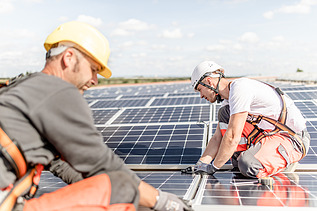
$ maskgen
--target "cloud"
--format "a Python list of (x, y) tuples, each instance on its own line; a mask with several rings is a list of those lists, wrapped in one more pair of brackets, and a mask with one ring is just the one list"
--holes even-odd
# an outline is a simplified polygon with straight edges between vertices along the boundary
[(154, 43), (151, 47), (152, 49), (157, 50), (163, 50), (167, 48), (168, 47), (164, 44), (159, 44), (161, 45), (155, 44)]
[(159, 35), (159, 37), (164, 38), (174, 39), (178, 39), (183, 37), (183, 35), (180, 29), (176, 29), (174, 30), (170, 30), (172, 31), (166, 30), (164, 30), (162, 34)]
[(189, 38), (191, 38), (195, 36), (195, 33), (188, 33), (187, 36)]
[(147, 45), (147, 42), (140, 40), (135, 42), (133, 41), (128, 41), (124, 42), (118, 46), (118, 47), (122, 49), (126, 49), (136, 46), (143, 46)]
[(102, 20), (100, 18), (96, 18), (89, 16), (83, 15), (79, 15), (77, 19), (77, 21), (79, 21), (87, 23), (92, 25), (93, 26), (97, 27), (101, 25), (102, 25)]
[(66, 16), (62, 16), (57, 19), (61, 22), (66, 22), (70, 19)]
[(281, 8), (271, 11), (265, 12), (263, 15), (264, 18), (269, 19), (273, 19), (274, 15), (277, 14), (281, 13), (288, 14), (309, 14), (311, 11), (311, 7), (315, 5), (317, 5), (317, 1), (315, 0), (301, 0), (299, 3), (291, 5), (286, 5), (281, 7)]
[(154, 25), (151, 25), (145, 22), (135, 19), (130, 19), (127, 21), (119, 23), (119, 28), (130, 31), (143, 31), (148, 30), (154, 28)]
[(130, 36), (134, 34), (133, 32), (123, 29), (119, 28), (117, 28), (111, 32), (110, 36)]
[(6, 39), (10, 38), (12, 41), (12, 38), (17, 39), (30, 39), (35, 37), (36, 35), (36, 33), (35, 32), (28, 29), (8, 29), (10, 30), (5, 30), (0, 34), (0, 38), (2, 39)]
[(247, 32), (243, 34), (239, 39), (241, 42), (250, 43), (256, 43), (260, 40), (256, 33), (252, 32)]
[(11, 0), (0, 0), (0, 14), (6, 14), (12, 12), (14, 9), (14, 7)]
[(222, 51), (226, 49), (224, 45), (217, 44), (219, 45), (210, 45), (206, 47), (206, 50), (209, 51)]
[(269, 19), (273, 19), (274, 15), (274, 12), (273, 11), (269, 11), (267, 12), (266, 12), (263, 14), (264, 18)]
[(152, 25), (142, 21), (135, 19), (129, 19), (129, 20), (122, 22), (118, 24), (118, 28), (114, 29), (111, 33), (111, 36), (130, 36), (134, 34), (135, 32), (140, 31), (144, 31), (149, 30), (155, 28), (155, 25)]

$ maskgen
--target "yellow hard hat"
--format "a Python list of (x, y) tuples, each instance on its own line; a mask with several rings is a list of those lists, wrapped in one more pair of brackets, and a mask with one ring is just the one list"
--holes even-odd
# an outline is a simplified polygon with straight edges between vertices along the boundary
[(71, 42), (79, 46), (82, 51), (92, 58), (96, 62), (101, 65), (101, 69), (99, 72), (100, 75), (106, 78), (110, 78), (112, 74), (110, 69), (108, 68), (107, 64), (110, 54), (109, 42), (104, 35), (100, 33), (97, 29), (88, 24), (76, 21), (71, 21), (61, 25), (52, 32), (47, 38), (44, 44), (46, 51), (49, 51), (52, 47), (56, 47), (56, 44), (63, 42)]

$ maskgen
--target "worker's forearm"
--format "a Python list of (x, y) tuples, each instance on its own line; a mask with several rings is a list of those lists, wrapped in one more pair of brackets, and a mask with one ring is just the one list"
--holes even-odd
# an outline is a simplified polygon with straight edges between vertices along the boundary
[(158, 196), (158, 191), (152, 186), (145, 182), (141, 181), (138, 188), (139, 189), (140, 197), (139, 204), (145, 207), (150, 207), (150, 208), (154, 207), (154, 206), (156, 202), (156, 196)]
[(217, 168), (221, 168), (231, 157), (235, 151), (237, 147), (239, 140), (233, 140), (230, 136), (230, 139), (225, 133), (225, 136), (224, 136), (220, 146), (218, 152), (217, 156), (215, 157), (214, 164)]
[(219, 127), (219, 125), (218, 125), (214, 134), (208, 143), (208, 144), (203, 154), (200, 159), (203, 163), (209, 163), (215, 158), (218, 153), (218, 149), (219, 149), (222, 137), (221, 134)]
[(246, 112), (240, 112), (242, 113), (238, 113), (231, 116), (229, 121), (228, 128), (225, 133), (221, 141), (221, 142), (216, 158), (215, 156), (214, 165), (215, 167), (220, 168), (229, 160), (235, 151), (241, 139), (241, 136), (248, 113)]

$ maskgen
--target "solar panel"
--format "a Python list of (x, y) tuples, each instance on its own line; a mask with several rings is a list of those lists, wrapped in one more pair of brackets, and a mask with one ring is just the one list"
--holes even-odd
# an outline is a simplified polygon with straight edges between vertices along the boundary
[[(198, 176), (194, 176), (186, 174), (183, 174), (179, 171), (174, 172), (168, 171), (137, 171), (136, 173), (141, 180), (153, 186), (154, 188), (173, 193), (179, 197), (189, 199), (193, 197), (193, 191), (196, 191), (196, 187), (194, 183), (201, 178)], [(41, 177), (38, 190), (35, 197), (37, 198), (46, 193), (49, 193), (57, 190), (63, 187), (67, 186), (67, 184), (63, 182), (60, 178), (56, 177), (48, 171), (42, 171)]]
[(300, 102), (295, 102), (295, 104), (297, 107), (301, 112), (305, 119), (306, 118), (317, 118), (317, 105), (312, 101), (304, 101)]
[(130, 107), (134, 107), (145, 106), (149, 100), (150, 99), (139, 99), (135, 100), (129, 99), (131, 100), (100, 100), (95, 103), (90, 107), (93, 108), (113, 108)]
[(198, 96), (196, 95), (200, 96), (200, 94), (192, 91), (193, 92), (181, 93), (170, 93), (169, 92), (168, 97), (175, 97), (178, 96), (176, 97), (183, 96), (190, 96), (194, 95)]
[(201, 97), (182, 97), (184, 98), (179, 97), (175, 97), (173, 98), (158, 98), (153, 101), (151, 105), (152, 106), (160, 106), (177, 105), (183, 105), (200, 104), (208, 104), (208, 102), (204, 99), (199, 98)]
[(306, 91), (302, 92), (287, 92), (287, 94), (291, 99), (296, 100), (304, 100), (302, 99), (306, 100), (317, 99), (317, 91)]
[(207, 106), (192, 106), (170, 107), (143, 108), (125, 109), (124, 112), (113, 121), (113, 124), (125, 124), (148, 123), (158, 123), (181, 122), (194, 122), (209, 121), (210, 117), (210, 106), (206, 105)]
[(162, 97), (165, 95), (163, 94), (141, 94), (137, 95), (136, 94), (132, 95), (122, 95), (120, 99), (124, 99), (139, 98), (147, 98), (158, 97)]
[(103, 109), (101, 110), (92, 110), (93, 116), (94, 121), (95, 125), (104, 124), (112, 118), (119, 110), (120, 109)]
[(128, 164), (134, 166), (131, 168), (146, 168), (150, 165), (154, 168), (165, 168), (161, 165), (173, 165), (176, 167), (181, 164), (195, 164), (199, 158), (204, 147), (204, 137), (206, 133), (206, 128), (205, 124), (165, 124), (163, 125), (126, 126), (116, 126), (98, 127), (104, 138), (105, 143)]
[(194, 196), (189, 192), (195, 191), (196, 188), (194, 183), (196, 182), (195, 180), (199, 179), (198, 176), (194, 177), (191, 175), (186, 174), (182, 174), (178, 171), (179, 172), (150, 171), (152, 172), (143, 171), (139, 172), (135, 172), (141, 179), (154, 187), (163, 191), (166, 191), (174, 194), (178, 196), (178, 197), (190, 199)]
[(265, 185), (259, 184), (257, 179), (244, 178), (242, 175), (230, 172), (218, 172), (213, 176), (204, 176), (199, 188), (196, 196), (193, 202), (193, 208), (196, 210), (204, 210), (211, 206), (210, 205), (222, 207), (224, 209), (245, 210), (246, 206), (250, 210), (258, 209), (260, 206), (293, 207), (317, 207), (317, 197), (316, 193), (317, 181), (317, 173), (289, 173), (279, 174), (273, 177), (274, 185)]
[[(176, 84), (171, 82), (170, 84), (159, 84), (135, 86), (125, 86), (109, 87), (98, 89), (92, 89), (85, 92), (85, 97), (92, 110), (97, 129), (101, 132), (105, 142), (115, 153), (119, 155), (130, 168), (134, 169), (140, 178), (157, 188), (170, 192), (187, 199), (193, 199), (193, 206), (195, 210), (226, 209), (244, 210), (248, 208), (255, 210), (260, 207), (258, 203), (261, 199), (289, 208), (291, 202), (297, 202), (297, 199), (290, 198), (293, 192), (298, 193), (303, 190), (306, 195), (301, 198), (307, 200), (304, 206), (317, 207), (317, 175), (316, 171), (317, 167), (317, 103), (315, 95), (317, 86), (294, 85), (283, 83), (272, 84), (281, 87), (284, 92), (295, 100), (295, 104), (307, 120), (307, 128), (311, 137), (311, 144), (307, 156), (300, 161), (297, 170), (302, 171), (315, 171), (313, 172), (296, 172), (296, 176), (291, 179), (288, 195), (279, 195), (282, 191), (276, 192), (265, 186), (259, 188), (254, 179), (237, 177), (235, 172), (225, 171), (216, 172), (215, 177), (207, 176), (182, 175), (179, 169), (196, 163), (204, 150), (207, 142), (215, 131), (218, 119), (217, 115), (220, 104), (210, 104), (205, 99), (201, 99), (198, 93), (193, 92), (189, 83)], [(56, 178), (48, 172), (43, 172), (40, 184), (40, 189), (37, 196), (46, 192), (50, 192), (66, 185), (61, 180)], [(226, 164), (224, 169), (231, 169), (230, 159)], [(268, 197), (262, 197), (263, 193), (268, 193)], [(275, 188), (281, 191), (281, 186)], [(296, 190), (292, 187), (302, 188)]]

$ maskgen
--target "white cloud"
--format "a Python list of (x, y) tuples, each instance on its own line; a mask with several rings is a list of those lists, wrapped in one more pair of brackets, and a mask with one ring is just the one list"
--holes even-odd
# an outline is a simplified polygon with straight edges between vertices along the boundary
[(121, 48), (129, 48), (135, 45), (135, 42), (131, 41), (127, 41), (118, 46)]
[(134, 32), (139, 31), (144, 31), (149, 30), (155, 28), (155, 25), (151, 25), (145, 22), (135, 19), (129, 19), (129, 20), (119, 23), (117, 28), (112, 31), (111, 36), (130, 36), (134, 34)]
[(42, 3), (44, 1), (42, 0), (25, 0), (26, 2), (33, 3)]
[(239, 39), (241, 42), (251, 43), (255, 43), (259, 41), (260, 40), (257, 34), (253, 32), (247, 32), (243, 34)]
[(135, 19), (130, 19), (127, 21), (119, 23), (119, 28), (122, 29), (130, 31), (143, 31), (148, 30), (154, 28), (154, 25), (151, 25), (145, 22)]
[(117, 47), (121, 48), (125, 48), (124, 49), (130, 48), (134, 46), (144, 46), (148, 44), (146, 43), (148, 42), (141, 40), (136, 42), (134, 41), (128, 41), (124, 42)]
[(184, 37), (183, 36), (183, 35), (180, 29), (176, 29), (174, 30), (170, 30), (172, 31), (166, 30), (164, 30), (162, 34), (159, 35), (159, 37), (166, 38), (176, 39)]
[(151, 46), (152, 49), (157, 50), (163, 50), (167, 48), (167, 46), (163, 44), (160, 45), (154, 44)]
[(1, 33), (0, 38), (2, 37), (2, 39), (10, 38), (10, 39), (15, 38), (22, 39), (20, 38), (24, 39), (23, 38), (27, 39), (34, 38), (36, 34), (36, 33), (30, 30), (26, 29), (13, 29), (15, 30), (10, 29), (9, 30), (5, 30)]
[(66, 16), (62, 16), (57, 19), (61, 22), (66, 22), (70, 19)]
[(118, 28), (114, 30), (113, 30), (110, 35), (113, 36), (130, 36), (134, 34), (135, 33), (126, 30), (124, 29)]
[(93, 26), (97, 27), (101, 25), (102, 25), (102, 20), (100, 18), (96, 18), (89, 16), (83, 15), (79, 15), (77, 19), (77, 21), (79, 21), (87, 23), (92, 25)]
[(281, 13), (288, 14), (309, 14), (311, 11), (311, 7), (315, 5), (317, 5), (317, 0), (301, 0), (299, 3), (291, 5), (285, 5), (278, 9), (271, 11), (266, 12), (263, 14), (264, 18), (268, 19), (272, 19), (273, 18), (275, 14)]
[(273, 11), (269, 11), (267, 12), (266, 12), (263, 14), (264, 18), (269, 19), (273, 19), (274, 15), (274, 12)]
[(11, 0), (0, 0), (0, 14), (6, 14), (12, 12), (14, 9), (14, 7)]
[(277, 37), (273, 37), (272, 40), (275, 41), (280, 42), (284, 42), (285, 40), (284, 36), (275, 36)]
[(172, 57), (168, 58), (169, 61), (174, 62), (182, 61), (183, 59), (183, 57), (181, 56), (174, 56), (176, 57)]
[(145, 53), (135, 53), (131, 55), (132, 58), (136, 58), (145, 57), (148, 55)]
[(219, 45), (210, 45), (206, 47), (206, 50), (209, 51), (221, 51), (225, 50), (225, 46), (223, 45), (217, 44)]
[(189, 38), (191, 38), (195, 36), (195, 33), (188, 33), (187, 36)]
[(243, 46), (241, 44), (237, 43), (235, 44), (231, 47), (235, 50), (243, 50)]

